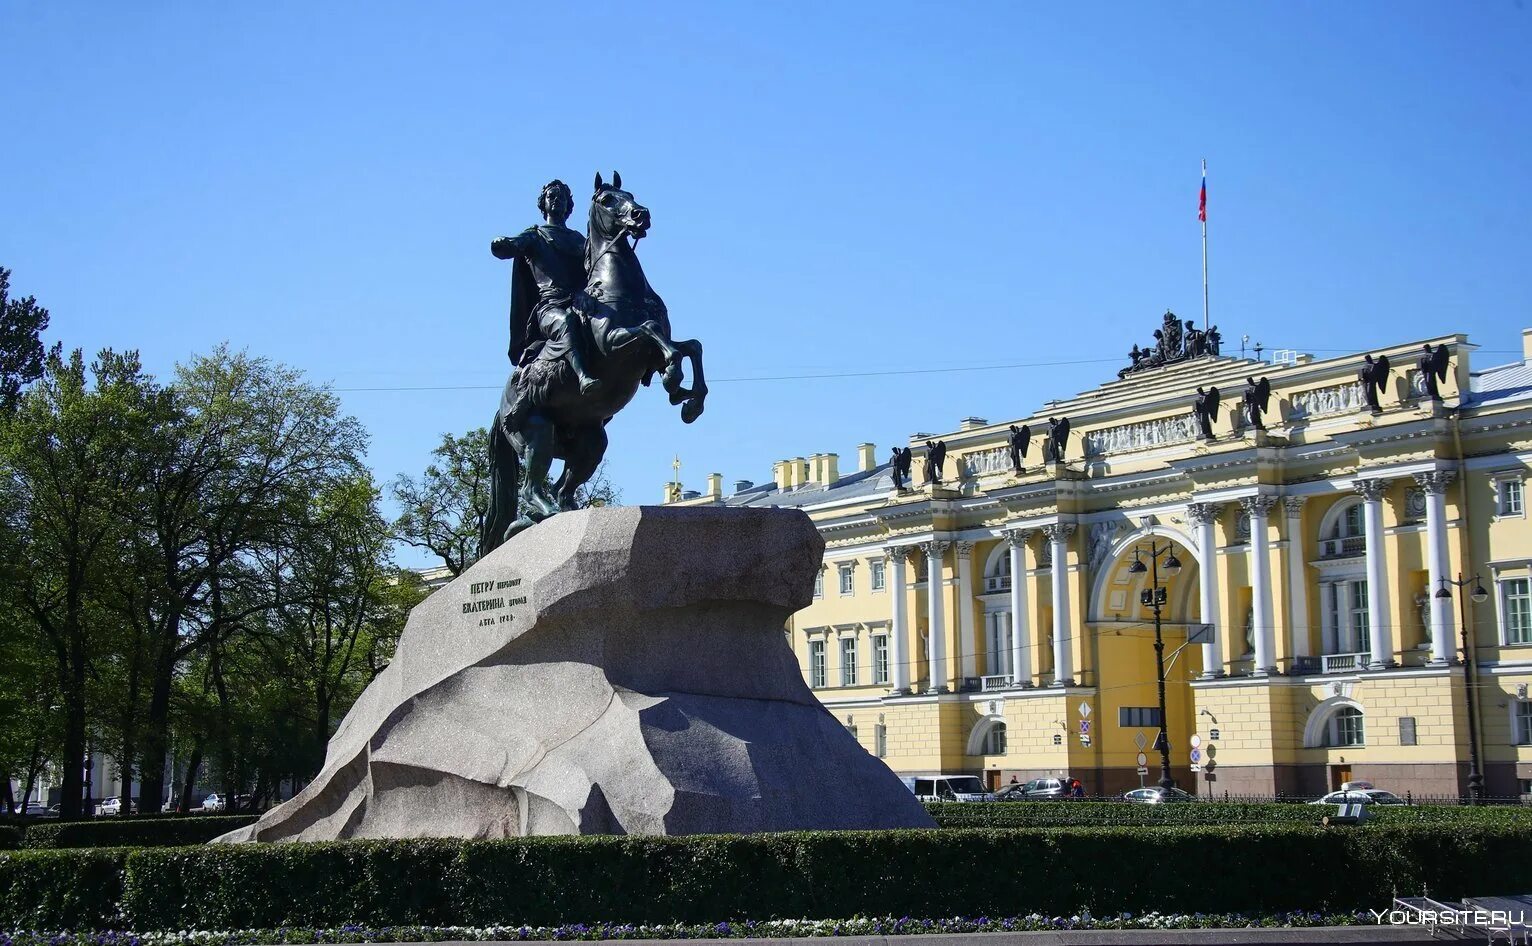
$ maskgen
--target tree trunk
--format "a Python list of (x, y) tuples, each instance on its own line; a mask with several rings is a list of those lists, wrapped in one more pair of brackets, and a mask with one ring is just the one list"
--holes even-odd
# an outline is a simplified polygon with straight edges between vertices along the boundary
[(178, 807), (181, 812), (186, 812), (190, 810), (196, 781), (203, 760), (203, 741), (199, 738), (195, 743), (189, 759), (179, 800)]
[(156, 656), (151, 687), (151, 697), (142, 741), (141, 796), (156, 799), (162, 803), (166, 795), (164, 776), (168, 754), (171, 698), (174, 680), (175, 656), (175, 644), (173, 639), (162, 644), (163, 651)]
[(84, 786), (83, 765), (86, 752), (87, 730), (86, 679), (83, 631), (76, 624), (68, 629), (69, 651), (66, 665), (61, 668), (61, 694), (65, 711), (65, 730), (63, 748), (61, 791), (61, 818), (77, 818), (94, 812), (86, 810), (86, 801), (82, 797)]
[(16, 814), (16, 805), (9, 772), (0, 772), (0, 782), (3, 782), (3, 801), (6, 814), (12, 816)]

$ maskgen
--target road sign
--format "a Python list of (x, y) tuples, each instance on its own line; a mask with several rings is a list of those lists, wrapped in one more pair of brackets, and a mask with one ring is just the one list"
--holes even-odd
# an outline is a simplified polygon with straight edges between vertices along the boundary
[(1079, 738), (1082, 746), (1087, 747), (1091, 746), (1091, 736), (1086, 733), (1082, 733)]
[(1212, 642), (1212, 626), (1209, 624), (1196, 624), (1188, 626), (1187, 633), (1187, 644), (1204, 644)]
[(1218, 741), (1220, 737), (1220, 730), (1217, 728), (1212, 728), (1209, 733), (1209, 737), (1211, 741)]
[(1079, 714), (1083, 717), (1088, 717), (1091, 715), (1092, 709), (1090, 705), (1086, 702), (1083, 701), (1078, 707)]
[(1194, 734), (1190, 737), (1189, 744), (1193, 749), (1199, 748), (1201, 744), (1201, 739), (1199, 735)]
[(1137, 765), (1141, 767), (1147, 765), (1147, 755), (1143, 752), (1139, 752), (1137, 755)]
[(1200, 767), (1198, 764), (1194, 763), (1190, 765), (1190, 771), (1195, 773), (1200, 771)]
[(1139, 731), (1135, 737), (1135, 743), (1140, 750), (1144, 750), (1148, 743), (1147, 739), (1143, 732)]
[(1201, 752), (1197, 749), (1192, 749), (1190, 755), (1191, 763), (1198, 763), (1201, 759)]
[(1079, 722), (1079, 730), (1081, 734), (1088, 734), (1091, 729), (1091, 722), (1087, 719), (1081, 719)]
[(1148, 774), (1148, 768), (1141, 765), (1136, 769), (1136, 774), (1140, 776), (1144, 776)]

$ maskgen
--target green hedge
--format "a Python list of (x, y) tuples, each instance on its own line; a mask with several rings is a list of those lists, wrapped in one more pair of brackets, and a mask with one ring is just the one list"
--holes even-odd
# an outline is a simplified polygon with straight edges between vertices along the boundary
[(124, 871), (130, 849), (109, 849), (0, 852), (0, 929), (19, 930), (104, 929), (121, 925), (120, 906), (122, 900)]
[(203, 844), (223, 834), (254, 822), (258, 815), (186, 816), (171, 818), (99, 818), (91, 820), (68, 822), (37, 822), (27, 827), (20, 846), (29, 849), (123, 847), (158, 847)]
[(136, 930), (278, 928), (283, 926), (552, 924), (596, 921), (654, 923), (807, 917), (1071, 914), (1079, 910), (1273, 913), (1294, 910), (1333, 912), (1384, 907), (1396, 891), (1446, 897), (1519, 893), (1532, 888), (1532, 826), (1373, 826), (1338, 828), (1270, 824), (1141, 828), (974, 829), (796, 833), (685, 837), (564, 837), (493, 841), (420, 840), (0, 853), (0, 928), (93, 929), (112, 924)]
[[(925, 805), (940, 827), (1024, 828), (1252, 824), (1318, 824), (1323, 816), (1335, 813), (1332, 807), (1302, 804), (1197, 803), (1150, 805), (1117, 802), (1037, 801), (1033, 802), (977, 803), (934, 802)], [(1374, 806), (1368, 810), (1382, 824), (1488, 825), (1532, 825), (1532, 808), (1508, 806)]]

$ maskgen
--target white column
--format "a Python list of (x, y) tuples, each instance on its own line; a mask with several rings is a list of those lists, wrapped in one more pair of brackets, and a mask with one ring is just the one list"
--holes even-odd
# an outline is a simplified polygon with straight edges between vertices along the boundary
[(1277, 497), (1259, 495), (1243, 498), (1240, 502), (1250, 517), (1250, 568), (1252, 586), (1254, 674), (1264, 675), (1276, 672), (1271, 582), (1269, 557), (1270, 553), (1268, 512), (1278, 501)]
[(889, 651), (891, 692), (896, 695), (910, 692), (910, 661), (906, 649), (908, 637), (906, 564), (909, 548), (901, 546), (891, 546), (884, 549), (893, 576), (890, 590), (891, 620)]
[(1335, 617), (1332, 608), (1332, 602), (1335, 594), (1332, 583), (1320, 583), (1319, 588), (1320, 596), (1321, 654), (1332, 654), (1341, 652), (1336, 627)]
[(1302, 509), (1307, 500), (1306, 496), (1289, 496), (1284, 499), (1286, 514), (1286, 528), (1289, 592), (1288, 620), (1290, 653), (1295, 657), (1305, 657), (1310, 655), (1310, 629), (1307, 584), (1306, 544), (1302, 526)]
[(1352, 595), (1352, 586), (1349, 580), (1335, 583), (1336, 599), (1337, 653), (1353, 653), (1359, 650), (1360, 642), (1356, 627), (1352, 617), (1353, 606)]
[(1442, 580), (1448, 576), (1448, 542), (1447, 538), (1445, 492), (1454, 475), (1452, 470), (1415, 474), (1414, 479), (1426, 495), (1427, 553), (1429, 576), (1428, 593), (1430, 606), (1432, 664), (1448, 664), (1454, 656), (1454, 632), (1451, 599), (1436, 598), (1435, 593), (1443, 587)]
[(1221, 636), (1219, 629), (1220, 593), (1218, 579), (1219, 567), (1214, 525), (1219, 515), (1220, 505), (1207, 503), (1190, 503), (1187, 508), (1188, 516), (1195, 525), (1195, 536), (1201, 560), (1199, 571), (1200, 610), (1202, 622), (1210, 625), (1209, 638), (1202, 644), (1203, 678), (1225, 676), (1225, 669), (1219, 647)]
[(1068, 587), (1069, 557), (1068, 540), (1077, 527), (1072, 523), (1057, 523), (1042, 527), (1051, 544), (1053, 612), (1053, 635), (1055, 664), (1053, 686), (1066, 686), (1073, 683), (1074, 670), (1072, 656)]
[(1012, 683), (1018, 686), (1031, 684), (1032, 674), (1029, 591), (1026, 572), (1025, 549), (1032, 530), (1008, 530), (1005, 535), (1009, 548), (1011, 579), (1010, 603)]
[(1371, 657), (1368, 664), (1369, 669), (1379, 669), (1392, 666), (1394, 648), (1389, 598), (1388, 571), (1384, 544), (1385, 540), (1382, 512), (1382, 498), (1389, 481), (1379, 479), (1357, 481), (1356, 490), (1364, 497), (1364, 516), (1366, 536), (1366, 565), (1368, 585), (1368, 617), (1371, 642)]
[(956, 553), (956, 562), (958, 585), (958, 628), (962, 651), (961, 662), (961, 674), (965, 679), (979, 676), (977, 655), (980, 649), (973, 614), (972, 571), (971, 554), (975, 543), (965, 541), (954, 542)]
[(946, 643), (945, 638), (945, 609), (943, 587), (943, 557), (952, 543), (948, 541), (932, 540), (925, 544), (927, 563), (928, 631), (928, 687), (935, 692), (948, 692)]

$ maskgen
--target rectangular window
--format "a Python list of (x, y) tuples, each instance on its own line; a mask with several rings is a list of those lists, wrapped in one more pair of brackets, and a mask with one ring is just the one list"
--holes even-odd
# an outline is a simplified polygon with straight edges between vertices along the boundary
[(877, 635), (872, 637), (872, 648), (873, 684), (888, 684), (889, 677), (888, 639), (886, 635)]
[(1357, 710), (1341, 710), (1332, 720), (1332, 738), (1331, 745), (1335, 747), (1353, 747), (1365, 745), (1364, 716)]
[(1523, 482), (1518, 478), (1499, 481), (1499, 514), (1507, 516), (1521, 516), (1523, 512)]
[(824, 576), (822, 570), (816, 574), (814, 583), (813, 598), (823, 598), (824, 584)]
[(1529, 580), (1525, 578), (1501, 580), (1502, 608), (1505, 624), (1505, 639), (1508, 644), (1523, 644), (1532, 643), (1532, 589), (1529, 589)]
[(842, 686), (853, 686), (857, 684), (857, 669), (856, 665), (857, 651), (857, 641), (855, 637), (841, 638), (840, 645), (841, 671), (840, 677)]
[(854, 590), (853, 566), (849, 564), (841, 564), (838, 569), (839, 579), (839, 593), (843, 596), (852, 595)]
[(810, 685), (817, 688), (826, 686), (826, 662), (825, 643), (822, 639), (809, 642), (810, 670)]
[(880, 723), (875, 726), (875, 755), (879, 758), (885, 758), (887, 754), (887, 730), (886, 725)]
[(883, 591), (885, 588), (885, 563), (881, 560), (874, 560), (870, 566), (870, 586), (872, 591)]
[(1368, 601), (1368, 588), (1367, 581), (1351, 581), (1351, 609), (1350, 622), (1358, 652), (1370, 652), (1370, 639)]
[(1414, 717), (1402, 717), (1398, 719), (1400, 746), (1412, 746), (1417, 745), (1416, 721)]
[(1516, 744), (1523, 745), (1532, 745), (1532, 701), (1526, 700), (1517, 700), (1515, 708), (1515, 728)]
[(1160, 713), (1158, 707), (1119, 707), (1119, 726), (1144, 728), (1160, 726)]

